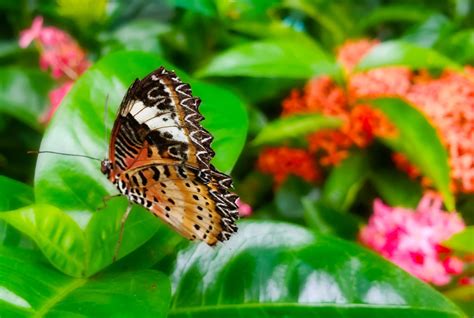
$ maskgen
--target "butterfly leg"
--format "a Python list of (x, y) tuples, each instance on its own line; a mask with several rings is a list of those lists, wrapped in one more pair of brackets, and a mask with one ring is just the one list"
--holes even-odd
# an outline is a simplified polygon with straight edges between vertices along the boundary
[(115, 262), (117, 258), (118, 254), (121, 244), (123, 236), (124, 228), (125, 223), (132, 209), (133, 206), (130, 202), (127, 207), (127, 209), (123, 216), (122, 216), (120, 228), (119, 238), (116, 244), (113, 258), (113, 262)]
[(116, 197), (120, 197), (122, 195), (120, 194), (117, 194), (113, 195), (108, 195), (103, 197), (102, 200), (102, 205), (96, 208), (96, 211), (99, 211), (105, 209), (107, 206), (107, 202), (112, 199)]

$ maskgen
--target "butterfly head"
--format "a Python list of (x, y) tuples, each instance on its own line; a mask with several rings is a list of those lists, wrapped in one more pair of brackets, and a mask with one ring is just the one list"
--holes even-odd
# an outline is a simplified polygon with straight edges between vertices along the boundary
[(101, 172), (109, 178), (112, 170), (112, 163), (109, 159), (105, 159), (101, 161)]

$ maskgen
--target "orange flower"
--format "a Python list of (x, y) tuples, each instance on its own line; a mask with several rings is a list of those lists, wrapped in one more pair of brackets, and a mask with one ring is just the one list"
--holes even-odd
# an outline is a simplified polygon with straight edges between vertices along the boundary
[(350, 138), (352, 142), (360, 148), (365, 148), (373, 141), (374, 137), (385, 137), (393, 135), (395, 132), (395, 128), (388, 120), (380, 110), (374, 109), (368, 105), (359, 104), (352, 108), (348, 119), (342, 129), (343, 132)]
[(257, 167), (261, 172), (273, 175), (275, 184), (277, 186), (281, 185), (289, 175), (297, 176), (309, 182), (313, 182), (318, 180), (321, 178), (321, 174), (316, 166), (312, 155), (308, 152), (302, 149), (283, 147), (278, 147), (274, 148), (268, 148), (263, 151), (258, 158)]
[(454, 183), (455, 190), (465, 192), (474, 192), (474, 79), (469, 75), (470, 70), (468, 68), (466, 76), (453, 72), (446, 72), (439, 78), (414, 84), (405, 97), (415, 105), (430, 118), (433, 124), (438, 130), (447, 149), (450, 158), (451, 172)]
[(338, 130), (320, 130), (308, 136), (309, 151), (315, 154), (322, 166), (336, 165), (348, 156), (348, 150), (353, 144), (351, 139), (344, 133)]
[(282, 116), (298, 113), (322, 113), (326, 115), (343, 115), (347, 110), (347, 100), (343, 89), (335, 84), (329, 76), (322, 76), (311, 80), (306, 85), (302, 94), (297, 90), (293, 90), (288, 98), (285, 99), (282, 104)]
[(337, 61), (343, 66), (345, 73), (350, 73), (357, 63), (375, 46), (380, 43), (378, 40), (364, 39), (359, 39), (355, 40), (349, 40), (345, 42), (342, 46), (337, 49)]
[(346, 95), (341, 87), (337, 86), (328, 76), (322, 76), (309, 81), (306, 85), (303, 92), (293, 90), (288, 98), (283, 101), (283, 111), (282, 116), (297, 113), (319, 113), (330, 116), (335, 116), (341, 118), (344, 122), (343, 126), (337, 130), (326, 130), (316, 132), (308, 136), (309, 148), (310, 152), (316, 155), (320, 164), (324, 166), (337, 164), (342, 160), (347, 157), (349, 149), (354, 145), (361, 147), (365, 147), (369, 145), (375, 136), (386, 136), (393, 132), (393, 128), (385, 118), (381, 112), (366, 105), (357, 105), (351, 109), (347, 100)]
[(401, 153), (393, 153), (392, 156), (392, 160), (396, 167), (400, 170), (406, 173), (410, 178), (415, 179), (421, 176), (421, 174), (418, 168), (411, 164), (409, 160), (406, 157), (406, 156)]
[(385, 67), (367, 71), (362, 73), (353, 74), (348, 80), (348, 92), (351, 101), (355, 101), (360, 98), (387, 96), (393, 96), (395, 95), (402, 96), (408, 92), (411, 86), (412, 72), (408, 68), (402, 67)]

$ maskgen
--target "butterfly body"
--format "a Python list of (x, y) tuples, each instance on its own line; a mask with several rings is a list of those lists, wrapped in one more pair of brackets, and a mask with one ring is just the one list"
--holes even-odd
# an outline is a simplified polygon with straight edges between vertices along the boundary
[(231, 178), (217, 170), (210, 162), (214, 154), (210, 146), (213, 137), (198, 123), (204, 118), (198, 111), (200, 100), (192, 96), (190, 85), (184, 83), (172, 72), (160, 68), (141, 80), (137, 80), (132, 84), (123, 100), (113, 129), (108, 159), (102, 161), (101, 170), (123, 195), (132, 202), (141, 205), (149, 210), (182, 235), (191, 240), (202, 240), (211, 245), (228, 239), (237, 229), (235, 223), (238, 217), (237, 196), (230, 191)]

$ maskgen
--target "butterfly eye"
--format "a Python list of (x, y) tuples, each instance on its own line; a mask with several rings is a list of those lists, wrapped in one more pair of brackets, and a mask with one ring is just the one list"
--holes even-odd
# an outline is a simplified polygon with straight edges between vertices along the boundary
[(112, 168), (110, 160), (105, 159), (107, 160), (101, 160), (101, 172), (106, 175), (109, 176), (110, 172), (111, 172)]

